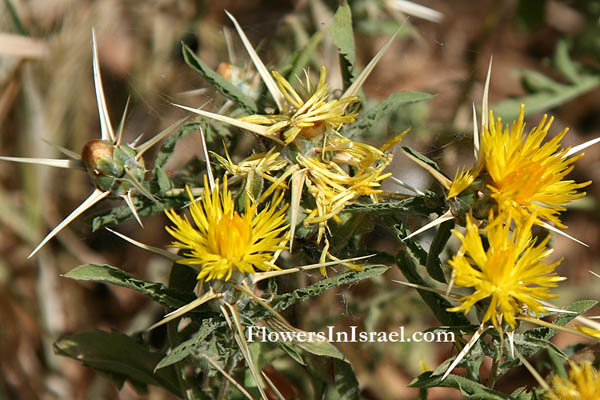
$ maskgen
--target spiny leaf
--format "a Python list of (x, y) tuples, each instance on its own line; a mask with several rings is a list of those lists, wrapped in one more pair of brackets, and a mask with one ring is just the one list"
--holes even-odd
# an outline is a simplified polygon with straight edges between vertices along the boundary
[(442, 214), (447, 207), (444, 202), (444, 198), (433, 192), (427, 192), (422, 196), (416, 196), (406, 199), (398, 201), (391, 201), (376, 203), (358, 203), (349, 205), (344, 208), (344, 212), (363, 213), (379, 215), (391, 214), (396, 212), (428, 215), (432, 213)]
[(77, 359), (87, 366), (103, 372), (116, 379), (117, 383), (121, 383), (128, 379), (137, 387), (143, 390), (147, 384), (162, 386), (177, 396), (183, 396), (178, 386), (176, 373), (174, 368), (166, 368), (154, 373), (154, 367), (165, 354), (150, 351), (147, 346), (126, 335), (116, 332), (106, 332), (98, 330), (59, 338), (54, 344), (54, 349), (57, 354)]
[(85, 264), (77, 267), (63, 276), (71, 279), (83, 281), (91, 281), (101, 283), (112, 284), (128, 288), (151, 297), (153, 300), (169, 308), (177, 308), (186, 304), (195, 299), (193, 294), (184, 292), (177, 290), (168, 288), (159, 283), (153, 282), (148, 282), (134, 277), (128, 273), (118, 268), (109, 265), (89, 264)]
[(350, 137), (359, 133), (367, 131), (378, 121), (382, 119), (387, 113), (397, 111), (403, 107), (418, 102), (427, 101), (434, 97), (434, 95), (422, 92), (417, 92), (405, 91), (403, 92), (398, 92), (391, 95), (367, 111), (361, 114), (353, 124), (347, 124), (342, 133), (345, 137)]
[(199, 347), (204, 344), (208, 336), (216, 330), (216, 329), (225, 325), (224, 321), (217, 322), (211, 318), (203, 320), (201, 326), (193, 336), (193, 337), (183, 342), (178, 345), (156, 365), (155, 370), (157, 370), (174, 364), (188, 357), (190, 354), (197, 353)]
[[(564, 326), (581, 314), (589, 310), (598, 304), (598, 301), (594, 300), (580, 300), (571, 304), (564, 308), (565, 310), (575, 312), (573, 313), (561, 313), (552, 324)], [(555, 334), (556, 330), (545, 327), (538, 327), (527, 330), (524, 335), (546, 340), (550, 340)]]
[(258, 109), (256, 104), (253, 99), (246, 95), (232, 84), (201, 61), (188, 46), (182, 43), (182, 51), (186, 63), (203, 75), (204, 78), (211, 82), (220, 93), (225, 97), (231, 100), (242, 107), (251, 114), (256, 114)]
[(512, 398), (510, 396), (496, 391), (485, 386), (479, 383), (460, 376), (451, 374), (443, 380), (442, 380), (441, 376), (432, 376), (432, 371), (427, 371), (414, 379), (408, 386), (424, 388), (437, 387), (451, 387), (460, 390), (460, 393), (467, 398), (471, 399), (488, 400), (508, 400)]
[(155, 179), (158, 186), (159, 193), (165, 193), (170, 190), (173, 189), (174, 185), (173, 184), (169, 178), (167, 173), (161, 168), (155, 168), (154, 171)]
[[(341, 360), (345, 360), (343, 355), (333, 344), (326, 340), (302, 340), (295, 336), (289, 336), (290, 341), (283, 339), (290, 344), (314, 355), (333, 358)], [(283, 335), (292, 333), (298, 335), (303, 334), (305, 338), (309, 336), (310, 333), (300, 330), (277, 318), (266, 318), (264, 321), (269, 330), (275, 332), (279, 332), (284, 337)]]
[(177, 142), (183, 137), (195, 131), (199, 131), (204, 125), (200, 123), (190, 123), (184, 125), (177, 130), (177, 132), (167, 138), (159, 150), (156, 156), (155, 161), (155, 168), (164, 168), (167, 162), (172, 155), (175, 149)]
[(274, 309), (278, 311), (284, 310), (297, 302), (306, 300), (310, 297), (316, 296), (333, 287), (351, 284), (383, 274), (390, 268), (384, 265), (366, 265), (363, 271), (348, 271), (330, 278), (325, 279), (318, 282), (305, 288), (297, 289), (291, 292), (276, 296), (271, 303)]
[(333, 366), (335, 387), (341, 400), (358, 400), (360, 397), (360, 393), (359, 384), (353, 370), (351, 364), (345, 361), (337, 359), (333, 359)]
[(329, 30), (333, 41), (339, 50), (341, 69), (344, 82), (344, 89), (348, 88), (356, 77), (354, 68), (355, 64), (355, 45), (350, 6), (345, 1), (338, 9), (334, 16), (333, 22)]
[(559, 355), (564, 359), (568, 358), (564, 352), (553, 343), (547, 340), (535, 338), (536, 337), (525, 335), (519, 334), (515, 334), (515, 338), (514, 342), (518, 350), (523, 356), (527, 358), (531, 357), (536, 354), (539, 350), (544, 349), (550, 350)]
[[(86, 219), (86, 222), (91, 223), (93, 232), (105, 226), (112, 226), (134, 218), (134, 217), (128, 206), (122, 206), (102, 211)], [(190, 200), (183, 196), (176, 198), (168, 198), (155, 202), (149, 200), (145, 198), (140, 198), (138, 199), (142, 204), (137, 206), (137, 212), (140, 217), (144, 217), (164, 212), (166, 210), (176, 208), (180, 208)]]
[(444, 175), (444, 173), (435, 162), (419, 152), (406, 146), (402, 146), (402, 149), (407, 153), (420, 160), (431, 167), (437, 171), (445, 177), (449, 179), (445, 173)]

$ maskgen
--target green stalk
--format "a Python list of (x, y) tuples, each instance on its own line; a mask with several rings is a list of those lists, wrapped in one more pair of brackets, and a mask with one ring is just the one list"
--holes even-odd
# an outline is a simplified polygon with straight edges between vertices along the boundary
[(22, 23), (20, 18), (19, 17), (16, 9), (13, 4), (11, 0), (5, 0), (5, 4), (14, 23), (19, 33), (25, 36), (30, 36), (30, 34), (27, 30)]

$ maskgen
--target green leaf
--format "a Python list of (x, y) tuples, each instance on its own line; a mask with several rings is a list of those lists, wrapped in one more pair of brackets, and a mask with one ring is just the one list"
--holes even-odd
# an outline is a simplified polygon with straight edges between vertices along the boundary
[(108, 284), (112, 284), (128, 288), (151, 297), (153, 300), (169, 308), (178, 308), (194, 300), (195, 296), (191, 293), (184, 292), (174, 289), (168, 288), (159, 283), (153, 282), (148, 282), (134, 277), (128, 273), (118, 268), (109, 265), (89, 264), (85, 264), (75, 268), (63, 276), (71, 279), (83, 281), (89, 281)]
[(508, 99), (501, 102), (492, 107), (494, 114), (501, 117), (508, 123), (514, 120), (519, 116), (521, 103), (525, 105), (525, 115), (529, 115), (544, 112), (565, 103), (586, 93), (596, 88), (600, 83), (600, 76), (592, 75), (583, 75), (572, 85), (565, 85), (557, 83), (546, 90), (522, 97)]
[(143, 344), (126, 335), (116, 332), (106, 332), (98, 330), (59, 338), (54, 344), (55, 353), (79, 360), (85, 365), (103, 372), (116, 379), (117, 383), (129, 380), (135, 386), (143, 389), (148, 384), (161, 386), (178, 396), (183, 396), (178, 387), (176, 374), (174, 368), (164, 368), (154, 373), (154, 367), (165, 354), (157, 352), (152, 352)]
[(307, 341), (305, 342), (294, 342), (294, 344), (303, 350), (315, 355), (320, 356), (333, 358), (339, 360), (343, 360), (345, 359), (343, 355), (334, 345), (327, 341)]
[[(571, 304), (564, 308), (565, 310), (574, 312), (576, 314), (568, 313), (562, 313), (557, 317), (553, 323), (554, 325), (564, 326), (579, 315), (588, 311), (599, 303), (597, 300), (580, 300)], [(545, 327), (539, 327), (527, 330), (524, 335), (546, 340), (550, 340), (555, 334), (557, 330)]]
[(405, 92), (400, 92), (394, 93), (364, 113), (361, 113), (360, 115), (353, 124), (347, 124), (342, 133), (345, 137), (350, 137), (369, 130), (375, 123), (383, 118), (387, 113), (396, 112), (401, 108), (407, 105), (415, 103), (429, 100), (435, 96), (428, 93), (404, 91)]
[(426, 259), (426, 268), (430, 276), (434, 279), (442, 283), (446, 283), (445, 275), (442, 268), (442, 264), (439, 256), (445, 247), (452, 234), (451, 230), (453, 229), (455, 224), (454, 220), (449, 220), (440, 225), (432, 242)]
[(363, 213), (378, 215), (394, 214), (399, 212), (403, 213), (420, 214), (427, 216), (433, 213), (442, 214), (447, 208), (444, 197), (432, 192), (427, 191), (425, 195), (421, 195), (398, 201), (390, 201), (375, 203), (357, 203), (349, 205), (344, 208), (344, 212)]
[(547, 340), (543, 339), (536, 338), (532, 336), (524, 335), (520, 334), (516, 334), (514, 340), (515, 345), (519, 346), (519, 350), (522, 355), (527, 358), (531, 357), (536, 354), (539, 350), (543, 349), (552, 350), (556, 354), (560, 356), (565, 360), (569, 357), (559, 348), (553, 343)]
[(160, 360), (160, 362), (156, 365), (155, 370), (157, 370), (174, 364), (184, 359), (195, 352), (197, 352), (197, 348), (205, 342), (207, 337), (217, 329), (225, 324), (223, 321), (217, 322), (211, 318), (208, 318), (202, 321), (202, 324), (198, 330), (193, 336), (193, 337), (177, 345), (170, 353)]
[(581, 67), (573, 61), (569, 55), (570, 46), (568, 41), (565, 39), (561, 39), (557, 44), (554, 59), (554, 63), (558, 70), (568, 78), (571, 83), (575, 83), (580, 80), (580, 75), (578, 71)]
[(279, 341), (275, 343), (291, 358), (299, 364), (305, 366), (306, 364), (301, 354), (301, 351), (293, 346), (285, 342), (284, 342)]
[(340, 62), (342, 75), (344, 82), (344, 90), (348, 88), (356, 77), (354, 69), (355, 63), (355, 45), (350, 6), (345, 0), (339, 7), (334, 16), (333, 22), (329, 30), (331, 36), (334, 43), (338, 48), (340, 53)]
[(521, 82), (524, 87), (527, 91), (532, 93), (545, 91), (549, 92), (553, 92), (562, 90), (566, 85), (559, 83), (547, 76), (537, 71), (531, 70), (520, 70), (519, 73), (521, 77)]
[(565, 361), (564, 356), (557, 352), (555, 350), (553, 347), (549, 347), (545, 350), (547, 350), (549, 358), (555, 372), (560, 376), (564, 378), (569, 378), (565, 368), (564, 363)]
[(488, 400), (508, 400), (512, 398), (510, 396), (496, 391), (485, 386), (479, 383), (460, 376), (451, 374), (442, 381), (441, 376), (432, 376), (432, 372), (428, 371), (415, 378), (409, 385), (411, 387), (427, 388), (436, 387), (450, 387), (460, 390), (460, 393), (467, 398), (471, 399)]
[(559, 83), (535, 71), (520, 71), (525, 86), (535, 91), (533, 94), (503, 101), (492, 108), (495, 113), (510, 122), (518, 117), (521, 103), (525, 105), (526, 115), (543, 112), (567, 102), (596, 88), (600, 83), (600, 75), (596, 73), (585, 73), (579, 64), (573, 61), (569, 55), (569, 43), (565, 40), (560, 40), (557, 45), (554, 58), (554, 64), (558, 70), (568, 78), (570, 84)]
[(402, 240), (408, 233), (402, 224), (397, 224), (392, 226), (392, 229), (396, 236), (406, 247), (407, 252), (412, 258), (417, 265), (425, 266), (427, 262), (427, 252), (423, 248), (417, 241), (413, 240)]
[(536, 388), (529, 388), (526, 386), (517, 389), (509, 396), (510, 400), (542, 400), (544, 396), (543, 395), (544, 390)]
[(271, 303), (272, 307), (278, 311), (284, 310), (297, 302), (303, 301), (311, 297), (316, 296), (333, 287), (351, 284), (383, 274), (390, 268), (384, 265), (366, 265), (363, 271), (348, 271), (327, 279), (322, 280), (305, 288), (301, 288), (281, 295), (275, 296)]
[[(134, 218), (128, 206), (121, 206), (96, 213), (86, 219), (86, 223), (91, 220), (92, 230), (95, 231), (105, 226), (113, 226)], [(144, 197), (138, 199), (142, 204), (136, 209), (140, 217), (144, 217), (164, 212), (165, 210), (174, 209), (179, 209), (189, 201), (185, 196), (178, 198), (169, 198), (163, 199), (158, 202), (154, 202)]]
[(358, 400), (360, 397), (360, 393), (359, 384), (350, 363), (339, 359), (333, 359), (333, 366), (335, 387), (339, 395), (339, 399), (348, 400)]
[(30, 34), (21, 21), (21, 19), (18, 14), (16, 7), (14, 5), (12, 0), (5, 0), (5, 5), (16, 28), (19, 34), (23, 35), (24, 36), (30, 36)]
[(242, 107), (248, 112), (252, 114), (256, 114), (258, 109), (256, 104), (253, 99), (244, 94), (241, 90), (237, 88), (230, 82), (224, 78), (201, 61), (188, 46), (182, 43), (182, 50), (185, 62), (200, 73), (206, 79), (211, 82), (220, 93), (225, 97), (231, 100)]
[(574, 312), (577, 314), (565, 313), (560, 314), (554, 322), (557, 325), (564, 326), (575, 318), (575, 317), (588, 311), (592, 308), (599, 304), (599, 300), (582, 299), (584, 300), (578, 300), (564, 308), (565, 310)]
[(337, 215), (341, 218), (341, 223), (338, 223), (331, 227), (330, 252), (336, 254), (340, 257), (345, 258), (346, 256), (351, 257), (356, 254), (346, 254), (347, 251), (355, 246), (349, 245), (350, 241), (364, 234), (373, 230), (374, 225), (370, 216), (366, 214), (350, 213), (341, 213)]
[(155, 160), (155, 168), (163, 169), (169, 159), (172, 155), (175, 149), (177, 142), (183, 137), (195, 131), (198, 131), (205, 126), (201, 123), (188, 123), (179, 128), (176, 132), (168, 137), (164, 142), (157, 153)]
[[(417, 289), (419, 294), (432, 311), (436, 317), (442, 324), (452, 326), (457, 326), (472, 325), (462, 313), (448, 312), (447, 309), (453, 306), (444, 297), (436, 293)], [(400, 250), (397, 255), (397, 265), (409, 282), (415, 284), (428, 287), (429, 286), (418, 273), (417, 269), (418, 261), (410, 254), (405, 250)]]
[[(550, 340), (557, 331), (553, 329), (545, 327), (537, 327), (515, 335), (515, 344), (522, 355), (527, 358), (532, 357), (542, 349), (546, 349), (549, 351), (553, 351), (563, 357), (568, 358), (567, 354), (553, 344)], [(553, 323), (560, 326), (564, 326), (578, 315), (587, 311), (599, 303), (594, 300), (580, 300), (566, 307), (565, 310), (572, 311), (576, 314), (563, 313), (558, 316)], [(500, 366), (499, 376), (500, 376), (510, 371), (515, 366), (520, 364), (519, 359), (515, 359), (507, 361)]]
[(166, 172), (161, 168), (155, 168), (154, 171), (155, 178), (159, 188), (159, 193), (164, 193), (170, 190), (174, 187), (173, 183), (170, 180)]
[(442, 174), (442, 175), (451, 180), (439, 167), (435, 162), (427, 157), (421, 153), (406, 146), (402, 146), (402, 149), (411, 155), (415, 157), (433, 168)]

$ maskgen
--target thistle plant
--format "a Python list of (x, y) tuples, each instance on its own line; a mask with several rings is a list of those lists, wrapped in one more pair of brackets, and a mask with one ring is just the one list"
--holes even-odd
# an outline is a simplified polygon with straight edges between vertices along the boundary
[[(495, 208), (519, 222), (523, 221), (533, 212), (538, 213), (538, 221), (547, 221), (558, 227), (567, 228), (558, 219), (559, 212), (565, 210), (564, 205), (585, 195), (577, 190), (588, 185), (592, 182), (576, 183), (571, 180), (562, 180), (573, 169), (572, 165), (581, 155), (569, 158), (573, 153), (568, 149), (561, 149), (560, 142), (569, 129), (566, 129), (542, 144), (552, 124), (553, 118), (543, 117), (541, 122), (524, 136), (524, 106), (521, 106), (519, 117), (510, 128), (503, 125), (501, 119), (494, 120), (494, 112), (490, 111), (489, 126), (485, 126), (481, 139), (481, 156), (474, 170), (464, 171), (456, 176), (448, 191), (448, 199), (460, 202), (459, 196), (477, 180), (479, 186), (470, 190), (475, 191), (488, 192), (488, 200), (484, 196), (478, 201), (495, 203)], [(479, 213), (486, 208), (473, 204)]]
[[(332, 99), (326, 79), (326, 66), (321, 66), (319, 80), (315, 85), (311, 80), (309, 72), (305, 70), (305, 81), (301, 83), (301, 95), (278, 71), (273, 71), (271, 76), (236, 20), (228, 13), (265, 85), (268, 89), (279, 113), (275, 114), (254, 114), (235, 119), (203, 110), (183, 106), (179, 107), (207, 118), (244, 129), (271, 140), (282, 148), (275, 147), (270, 152), (281, 156), (281, 162), (287, 164), (278, 175), (268, 174), (281, 183), (287, 183), (285, 189), (291, 190), (291, 237), (293, 242), (300, 207), (301, 193), (304, 187), (311, 194), (315, 204), (305, 209), (307, 213), (303, 221), (304, 225), (318, 224), (317, 243), (325, 242), (320, 259), (323, 263), (328, 258), (334, 260), (338, 259), (328, 252), (330, 245), (325, 235), (328, 229), (327, 222), (331, 219), (339, 221), (337, 214), (343, 211), (346, 205), (355, 202), (360, 196), (369, 196), (376, 203), (380, 181), (390, 176), (382, 173), (393, 157), (367, 144), (349, 140), (339, 133), (343, 126), (354, 122), (358, 114), (352, 107), (358, 100), (356, 94), (393, 39), (389, 40), (339, 99)], [(230, 173), (241, 170), (230, 161), (219, 158)], [(352, 176), (344, 167), (357, 168)], [(389, 143), (383, 146), (386, 150), (392, 147)], [(400, 140), (400, 136), (393, 140), (394, 144)], [(357, 268), (351, 264), (346, 264), (352, 268)], [(247, 174), (242, 172), (247, 179)]]
[(278, 269), (274, 262), (274, 253), (286, 248), (287, 228), (285, 214), (286, 206), (279, 208), (283, 197), (279, 195), (260, 212), (256, 211), (262, 199), (253, 203), (248, 196), (245, 201), (245, 212), (241, 214), (236, 211), (232, 196), (227, 187), (227, 177), (225, 177), (222, 193), (219, 193), (218, 180), (213, 184), (214, 188), (211, 192), (206, 177), (201, 207), (188, 190), (191, 203), (190, 209), (193, 220), (198, 227), (194, 228), (186, 217), (182, 218), (172, 210), (166, 212), (174, 226), (165, 228), (177, 241), (173, 243), (172, 247), (189, 250), (179, 262), (199, 269), (198, 280), (220, 279), (228, 281), (235, 272), (251, 274), (257, 270), (266, 272), (272, 269)]
[(580, 399), (585, 400), (598, 398), (600, 395), (600, 378), (597, 371), (590, 362), (585, 361), (580, 364), (574, 362), (570, 362), (570, 370), (567, 377), (556, 375), (551, 378), (551, 387), (545, 398), (552, 400), (565, 399), (563, 400)]
[(549, 293), (548, 288), (557, 287), (559, 282), (565, 279), (554, 272), (559, 262), (549, 264), (545, 260), (553, 251), (547, 247), (550, 237), (548, 237), (536, 245), (531, 232), (533, 223), (536, 217), (534, 213), (523, 225), (517, 227), (511, 234), (510, 225), (505, 216), (490, 216), (488, 225), (484, 230), (488, 240), (488, 248), (484, 249), (478, 227), (467, 217), (466, 235), (453, 231), (462, 243), (461, 251), (449, 261), (455, 285), (459, 287), (469, 287), (474, 289), (473, 294), (461, 298), (462, 304), (448, 311), (468, 311), (477, 303), (482, 304), (484, 299), (489, 299), (489, 305), (482, 319), (482, 324), (490, 321), (496, 329), (500, 329), (504, 321), (513, 329), (516, 325), (515, 314), (534, 312), (539, 315), (547, 311), (540, 301), (555, 297)]
[(62, 220), (37, 246), (27, 257), (31, 258), (49, 241), (73, 220), (100, 201), (110, 196), (115, 196), (123, 199), (140, 225), (143, 225), (134, 205), (134, 195), (142, 195), (156, 202), (155, 198), (144, 186), (147, 170), (142, 156), (146, 151), (159, 142), (175, 128), (178, 123), (168, 128), (142, 144), (137, 144), (137, 140), (131, 144), (123, 144), (122, 139), (127, 109), (127, 104), (120, 123), (115, 134), (108, 112), (100, 70), (97, 48), (94, 33), (92, 30), (93, 54), (93, 74), (101, 131), (101, 139), (94, 139), (85, 144), (80, 155), (64, 149), (59, 149), (71, 159), (49, 159), (0, 156), (0, 160), (51, 166), (63, 168), (86, 169), (95, 189), (74, 211)]
[[(172, 107), (186, 116), (142, 144), (123, 142), (126, 108), (117, 130), (109, 120), (95, 36), (92, 30), (93, 75), (102, 138), (89, 141), (79, 155), (63, 149), (71, 160), (5, 157), (1, 160), (86, 169), (95, 188), (92, 194), (41, 241), (30, 257), (76, 218), (107, 197), (121, 198), (126, 203), (94, 213), (88, 219), (93, 230), (106, 228), (120, 244), (144, 249), (171, 262), (167, 282), (146, 281), (119, 267), (102, 264), (82, 264), (64, 275), (71, 279), (117, 285), (139, 292), (166, 309), (141, 332), (129, 334), (99, 331), (62, 336), (55, 341), (55, 351), (103, 372), (121, 386), (126, 381), (142, 393), (150, 385), (159, 385), (181, 399), (357, 399), (368, 396), (355, 363), (366, 347), (351, 356), (337, 347), (332, 324), (343, 317), (327, 309), (323, 320), (313, 319), (305, 308), (330, 289), (347, 296), (348, 315), (369, 314), (359, 322), (372, 331), (381, 317), (374, 309), (387, 307), (402, 318), (411, 311), (405, 300), (436, 321), (424, 334), (450, 334), (455, 338), (434, 370), (424, 367), (409, 385), (419, 389), (419, 399), (427, 399), (429, 388), (451, 388), (466, 397), (485, 399), (596, 398), (599, 391), (597, 365), (577, 362), (579, 350), (598, 343), (600, 328), (595, 316), (583, 316), (598, 306), (596, 299), (564, 303), (559, 290), (570, 283), (558, 268), (570, 261), (556, 258), (553, 233), (567, 236), (564, 214), (592, 183), (569, 177), (586, 148), (600, 141), (596, 138), (574, 147), (562, 146), (568, 130), (552, 132), (553, 118), (545, 116), (529, 130), (525, 121), (528, 108), (520, 104), (513, 111), (517, 118), (500, 118), (488, 102), (491, 62), (479, 115), (473, 106), (474, 167), (461, 166), (452, 180), (426, 155), (400, 143), (420, 135), (414, 125), (397, 122), (413, 103), (425, 103), (432, 94), (400, 91), (379, 102), (367, 97), (361, 89), (386, 52), (411, 21), (402, 21), (363, 69), (357, 67), (351, 7), (345, 2), (337, 10), (327, 33), (338, 52), (342, 76), (338, 78), (317, 53), (325, 32), (317, 32), (286, 61), (264, 62), (236, 19), (227, 13), (255, 70), (227, 62), (214, 69), (185, 44), (181, 45), (184, 61), (214, 88), (209, 101), (173, 100)], [(171, 240), (152, 245), (139, 241), (118, 226), (133, 219), (144, 229), (143, 218), (153, 215), (163, 219), (160, 231)], [(353, 3), (360, 12), (410, 12), (439, 22), (441, 13), (393, 0), (372, 4), (359, 1)], [(433, 190), (408, 184), (402, 170), (392, 169), (392, 161), (402, 156), (428, 171), (441, 186)], [(191, 133), (199, 136), (198, 158), (174, 170), (165, 165), (180, 149), (180, 140)], [(528, 385), (509, 394), (497, 383), (521, 366), (531, 374)], [(550, 341), (557, 332), (573, 335), (581, 341), (576, 347), (561, 348)], [(357, 285), (369, 294), (358, 300), (342, 286)], [(376, 245), (371, 237), (386, 234), (392, 245)], [(396, 265), (403, 278), (391, 280), (391, 265)], [(431, 241), (422, 240), (426, 231), (435, 228)], [(156, 144), (154, 158), (143, 159)], [(369, 352), (381, 343), (369, 343)], [(148, 331), (161, 332), (155, 339)]]

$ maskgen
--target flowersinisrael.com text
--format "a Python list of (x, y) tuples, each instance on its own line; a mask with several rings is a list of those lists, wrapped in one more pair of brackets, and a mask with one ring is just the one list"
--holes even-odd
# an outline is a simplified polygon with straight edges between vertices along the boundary
[(454, 332), (437, 331), (435, 332), (413, 332), (412, 334), (406, 333), (404, 327), (400, 326), (398, 330), (389, 332), (379, 331), (367, 331), (359, 330), (357, 326), (350, 326), (350, 331), (335, 331), (335, 326), (327, 326), (325, 331), (314, 332), (296, 331), (273, 331), (269, 330), (265, 327), (253, 326), (249, 326), (247, 330), (247, 342), (259, 341), (264, 342), (322, 342), (327, 341), (332, 343), (339, 342), (397, 342), (401, 343), (422, 342), (450, 343), (455, 341), (455, 336)]

